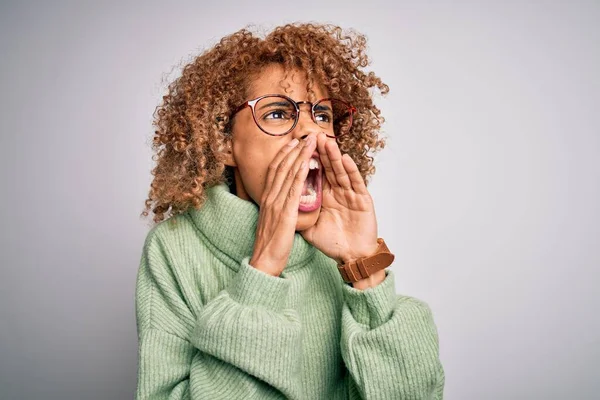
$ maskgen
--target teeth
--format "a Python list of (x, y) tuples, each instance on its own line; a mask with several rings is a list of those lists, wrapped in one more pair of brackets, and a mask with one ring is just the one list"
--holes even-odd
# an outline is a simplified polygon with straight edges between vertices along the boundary
[(311, 194), (301, 196), (300, 199), (300, 203), (303, 204), (313, 204), (316, 200), (317, 196), (315, 191), (309, 189), (309, 193)]
[(309, 169), (311, 170), (315, 169), (319, 169), (319, 163), (315, 158), (311, 158), (309, 162)]

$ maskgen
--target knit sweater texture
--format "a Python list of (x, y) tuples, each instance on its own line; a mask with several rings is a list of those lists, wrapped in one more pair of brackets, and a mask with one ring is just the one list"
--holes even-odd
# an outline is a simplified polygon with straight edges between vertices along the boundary
[(336, 263), (296, 233), (287, 265), (280, 276), (272, 276), (254, 268), (249, 263), (252, 254), (259, 211), (256, 205), (231, 193), (227, 185), (221, 184), (208, 188), (206, 201), (199, 210), (191, 209), (159, 223), (149, 231), (144, 244), (137, 278), (135, 299), (138, 337), (138, 373), (136, 399), (309, 399), (391, 399), (442, 399), (445, 377), (439, 354), (438, 334), (429, 305), (415, 298), (396, 294), (393, 267), (388, 268), (383, 282), (372, 288), (360, 290), (344, 283), (336, 267)]

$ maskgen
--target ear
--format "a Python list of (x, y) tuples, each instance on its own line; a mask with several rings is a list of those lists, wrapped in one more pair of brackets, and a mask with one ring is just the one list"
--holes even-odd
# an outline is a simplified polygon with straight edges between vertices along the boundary
[(235, 161), (233, 154), (232, 143), (231, 138), (227, 138), (225, 143), (225, 147), (221, 149), (220, 150), (220, 154), (222, 158), (225, 165), (228, 166), (233, 167), (237, 167), (237, 163)]

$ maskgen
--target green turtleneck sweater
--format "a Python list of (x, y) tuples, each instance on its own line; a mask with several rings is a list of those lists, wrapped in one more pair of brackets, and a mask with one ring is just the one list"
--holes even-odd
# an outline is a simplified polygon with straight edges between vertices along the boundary
[(357, 399), (443, 399), (444, 371), (440, 362), (437, 330), (428, 304), (412, 297), (396, 294), (392, 269), (387, 269), (384, 281), (373, 288), (358, 290), (344, 283), (336, 267), (336, 263), (296, 234), (288, 264), (280, 276), (267, 275), (248, 264), (252, 254), (258, 214), (257, 205), (234, 196), (225, 183), (209, 188), (207, 200), (200, 210), (191, 209), (154, 226), (148, 234), (142, 252), (136, 287), (136, 311), (139, 345), (137, 399)]

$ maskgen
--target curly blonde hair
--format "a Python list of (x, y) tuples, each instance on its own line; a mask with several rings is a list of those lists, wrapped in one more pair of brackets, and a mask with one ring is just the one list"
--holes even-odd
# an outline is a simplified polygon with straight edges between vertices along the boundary
[(283, 66), (286, 72), (296, 68), (305, 72), (307, 79), (307, 92), (314, 98), (313, 86), (318, 83), (327, 90), (330, 96), (341, 98), (358, 109), (349, 133), (337, 139), (341, 151), (350, 155), (357, 165), (365, 181), (374, 173), (373, 158), (368, 154), (384, 148), (385, 142), (378, 132), (384, 119), (373, 101), (370, 89), (377, 87), (381, 94), (387, 94), (390, 88), (372, 72), (366, 73), (361, 70), (370, 63), (366, 50), (366, 37), (352, 30), (344, 31), (339, 26), (310, 24), (289, 24), (276, 28), (262, 39), (245, 28), (222, 39), (213, 47), (196, 57), (183, 68), (181, 76), (171, 83), (161, 105), (153, 113), (155, 131), (152, 147), (156, 164), (152, 172), (154, 176), (142, 216), (147, 217), (151, 210), (154, 214), (153, 222), (157, 223), (171, 216), (185, 212), (189, 207), (200, 208), (205, 200), (207, 187), (228, 181), (232, 178), (221, 157), (221, 150), (225, 147), (231, 131), (231, 115), (236, 106), (244, 102), (253, 77), (265, 67), (275, 63)]

